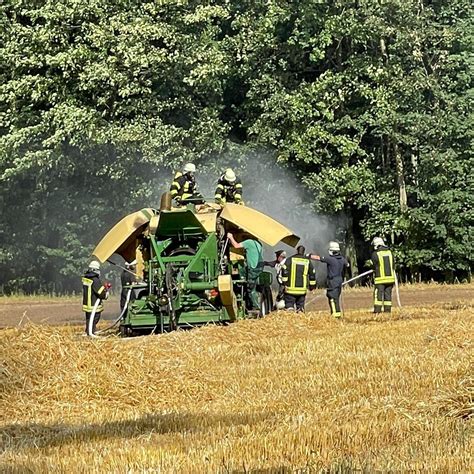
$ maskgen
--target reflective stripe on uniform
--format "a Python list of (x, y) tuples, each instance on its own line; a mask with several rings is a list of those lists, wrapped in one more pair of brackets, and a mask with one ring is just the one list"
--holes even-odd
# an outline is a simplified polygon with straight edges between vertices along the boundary
[(282, 283), (286, 283), (288, 280), (288, 276), (287, 267), (285, 263), (281, 264), (281, 279)]
[(89, 279), (90, 278), (83, 277), (82, 280), (83, 285), (87, 288), (86, 291), (87, 291), (86, 302), (83, 306), (83, 310), (87, 312), (91, 312), (93, 308), (92, 303), (92, 286), (93, 280)]
[[(93, 310), (92, 297), (92, 290), (93, 280), (85, 277), (83, 277), (82, 280), (83, 286), (87, 287), (86, 288), (86, 303), (82, 305), (83, 312), (90, 312)], [(96, 312), (100, 312), (103, 310), (103, 306), (102, 302), (97, 306)], [(105, 287), (101, 286), (97, 293), (101, 294), (105, 291)]]
[(174, 181), (172, 184), (170, 190), (172, 198), (173, 197), (179, 192), (180, 186), (178, 182)]
[(394, 283), (395, 279), (393, 265), (393, 256), (391, 250), (381, 250), (377, 252), (378, 265), (378, 269), (379, 275), (376, 275), (374, 281), (375, 284), (379, 284)]
[(374, 306), (381, 306), (383, 305), (383, 301), (379, 300), (377, 296), (378, 294), (378, 290), (375, 286), (374, 291)]
[(305, 258), (301, 258), (293, 257), (291, 260), (291, 267), (290, 272), (291, 278), (289, 286), (286, 287), (286, 292), (291, 294), (298, 295), (306, 294), (307, 290), (307, 285), (308, 271), (310, 262)]

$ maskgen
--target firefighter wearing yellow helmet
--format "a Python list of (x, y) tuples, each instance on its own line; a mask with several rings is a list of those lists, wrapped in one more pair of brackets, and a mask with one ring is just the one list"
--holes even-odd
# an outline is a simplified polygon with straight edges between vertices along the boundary
[(242, 184), (240, 178), (236, 176), (235, 172), (229, 167), (219, 179), (216, 189), (215, 196), (216, 203), (223, 205), (230, 202), (230, 203), (243, 204), (242, 197)]

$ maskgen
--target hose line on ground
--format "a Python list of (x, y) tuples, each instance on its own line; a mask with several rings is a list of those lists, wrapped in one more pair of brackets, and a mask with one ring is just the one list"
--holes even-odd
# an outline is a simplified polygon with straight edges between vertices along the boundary
[(98, 297), (94, 305), (88, 322), (87, 329), (87, 335), (90, 337), (99, 337), (94, 334), (92, 330), (93, 328), (93, 323), (97, 309), (100, 303), (101, 303), (101, 299), (99, 298)]
[(110, 326), (99, 331), (97, 331), (97, 334), (101, 334), (108, 331), (116, 326), (123, 318), (127, 310), (131, 295), (132, 291), (131, 287), (127, 293), (126, 300), (123, 308), (122, 311), (119, 316)]

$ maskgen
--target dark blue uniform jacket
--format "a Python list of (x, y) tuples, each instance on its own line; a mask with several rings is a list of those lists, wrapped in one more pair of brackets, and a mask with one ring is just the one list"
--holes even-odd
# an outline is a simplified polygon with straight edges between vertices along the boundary
[(339, 254), (334, 255), (322, 256), (320, 261), (327, 264), (327, 288), (333, 288), (337, 287), (342, 286), (344, 269), (349, 266), (348, 262), (343, 256)]

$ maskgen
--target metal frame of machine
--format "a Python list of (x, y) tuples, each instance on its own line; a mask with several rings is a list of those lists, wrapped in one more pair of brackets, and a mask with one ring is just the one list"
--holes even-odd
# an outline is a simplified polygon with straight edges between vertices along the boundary
[(126, 336), (148, 332), (161, 332), (210, 323), (229, 323), (241, 318), (262, 316), (270, 312), (272, 305), (272, 273), (262, 271), (257, 287), (260, 296), (261, 306), (259, 311), (248, 311), (247, 272), (245, 258), (238, 250), (229, 247), (226, 235), (230, 229), (241, 240), (247, 237), (258, 238), (272, 245), (281, 240), (293, 246), (300, 240), (291, 231), (267, 216), (252, 209), (230, 204), (223, 207), (209, 203), (197, 206), (192, 204), (179, 208), (172, 208), (170, 198), (167, 192), (163, 197), (160, 210), (144, 209), (125, 217), (100, 242), (92, 254), (102, 262), (107, 261), (114, 252), (129, 260), (136, 258), (138, 262), (137, 273), (142, 281), (131, 286), (130, 302), (120, 325), (121, 334)]

